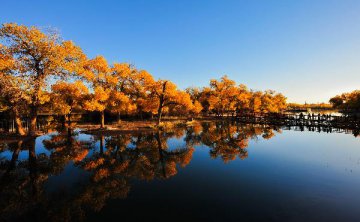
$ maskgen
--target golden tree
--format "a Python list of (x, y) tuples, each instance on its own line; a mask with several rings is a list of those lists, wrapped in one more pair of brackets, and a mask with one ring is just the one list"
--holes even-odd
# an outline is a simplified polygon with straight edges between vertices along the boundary
[(251, 94), (247, 87), (243, 84), (240, 84), (238, 88), (238, 94), (236, 100), (236, 106), (237, 110), (239, 113), (243, 113), (249, 111), (250, 107)]
[(104, 128), (105, 124), (105, 109), (107, 109), (111, 100), (110, 95), (118, 81), (116, 77), (111, 74), (111, 70), (105, 58), (101, 56), (98, 56), (93, 59), (87, 61), (84, 67), (86, 71), (82, 75), (90, 82), (92, 86), (94, 91), (90, 98), (84, 104), (85, 109), (91, 111), (96, 111), (100, 112), (101, 116), (101, 128)]
[(115, 113), (117, 113), (120, 121), (120, 113), (125, 112), (130, 113), (136, 109), (136, 105), (131, 98), (132, 86), (132, 76), (134, 71), (129, 64), (121, 64), (115, 63), (111, 68), (108, 64), (105, 58), (101, 56), (98, 56), (86, 62), (84, 67), (85, 71), (81, 74), (91, 84), (94, 91), (93, 93), (85, 104), (85, 109), (91, 111), (98, 111), (101, 115), (101, 128), (104, 128), (105, 124), (105, 110)]
[(141, 120), (144, 112), (149, 112), (153, 113), (156, 108), (156, 104), (149, 103), (148, 98), (151, 93), (151, 88), (148, 86), (152, 86), (155, 82), (151, 74), (144, 70), (143, 70), (138, 71), (136, 70), (132, 72), (128, 79), (129, 83), (129, 93), (133, 102), (136, 104), (137, 111), (140, 116)]
[(164, 108), (168, 108), (171, 106), (181, 106), (184, 110), (189, 110), (193, 109), (193, 105), (190, 98), (189, 94), (183, 91), (178, 90), (175, 84), (167, 80), (159, 80), (150, 85), (150, 90), (151, 94), (149, 97), (148, 102), (152, 104), (156, 104), (157, 109), (156, 113), (158, 117), (158, 125), (161, 121), (161, 120)]
[(360, 90), (355, 90), (349, 93), (344, 93), (340, 95), (338, 95), (330, 99), (329, 101), (332, 105), (334, 108), (338, 108), (343, 110), (346, 111), (356, 111), (360, 110)]
[(14, 58), (17, 69), (12, 74), (18, 76), (27, 81), (30, 87), (27, 91), (31, 98), (29, 106), (30, 110), (30, 128), (29, 133), (34, 136), (36, 128), (37, 115), (39, 108), (44, 102), (42, 91), (46, 88), (49, 77), (64, 77), (74, 73), (79, 72), (81, 68), (81, 64), (85, 57), (80, 48), (76, 46), (70, 41), (62, 41), (59, 36), (53, 33), (45, 33), (34, 27), (27, 27), (23, 25), (18, 25), (14, 23), (6, 23), (0, 29), (0, 39), (6, 42), (6, 46), (11, 57)]
[(80, 81), (76, 81), (72, 83), (61, 81), (56, 82), (51, 88), (53, 93), (51, 94), (53, 110), (58, 114), (63, 115), (67, 121), (69, 127), (71, 127), (71, 116), (74, 110), (81, 110), (83, 107), (84, 100), (88, 93), (88, 88), (84, 84), (84, 83)]
[(210, 80), (210, 85), (212, 92), (212, 94), (209, 99), (209, 104), (210, 102), (211, 106), (216, 113), (222, 115), (222, 116), (226, 113), (233, 113), (236, 109), (236, 100), (238, 93), (238, 89), (237, 89), (235, 81), (231, 80), (225, 75), (226, 76), (221, 77), (220, 81), (216, 80)]
[(12, 74), (19, 70), (16, 66), (15, 60), (8, 51), (8, 48), (0, 44), (0, 86), (1, 110), (9, 110), (13, 114), (15, 122), (16, 130), (17, 134), (21, 135), (25, 135), (25, 131), (23, 128), (21, 121), (21, 116), (26, 110), (28, 105), (30, 101), (30, 97), (26, 92), (28, 85), (23, 79)]
[(287, 106), (287, 101), (286, 103), (287, 98), (282, 94), (280, 93), (276, 93), (273, 97), (273, 101), (275, 105), (276, 109), (275, 113), (276, 112), (281, 112), (285, 110), (286, 110)]
[(131, 113), (136, 110), (136, 103), (130, 98), (133, 92), (132, 83), (132, 79), (137, 70), (133, 68), (130, 64), (124, 63), (114, 63), (111, 69), (113, 76), (117, 78), (117, 83), (114, 88), (112, 92), (110, 97), (111, 103), (111, 112), (118, 114), (118, 122), (120, 122), (121, 112)]
[(262, 96), (262, 92), (260, 91), (255, 91), (257, 92), (252, 92), (251, 98), (250, 101), (250, 109), (253, 113), (253, 114), (261, 112), (261, 108), (262, 102), (261, 100)]
[(196, 115), (200, 114), (200, 113), (203, 109), (203, 107), (200, 101), (201, 95), (201, 90), (197, 87), (190, 87), (184, 90), (188, 93), (192, 101), (193, 105), (193, 107), (191, 111), (192, 114)]

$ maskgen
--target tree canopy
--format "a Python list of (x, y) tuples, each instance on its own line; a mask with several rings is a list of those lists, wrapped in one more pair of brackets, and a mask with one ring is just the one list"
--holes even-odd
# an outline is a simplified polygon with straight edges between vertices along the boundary
[(0, 38), (2, 45), (0, 45), (0, 73), (1, 77), (0, 86), (0, 109), (9, 111), (16, 119), (18, 134), (25, 134), (21, 124), (21, 118), (26, 117), (30, 119), (30, 125), (29, 134), (35, 135), (37, 116), (41, 111), (64, 116), (69, 120), (74, 110), (82, 112), (96, 112), (100, 114), (100, 124), (101, 128), (105, 127), (105, 114), (116, 115), (119, 122), (122, 114), (143, 118), (143, 116), (156, 116), (159, 124), (164, 115), (191, 117), (201, 115), (231, 116), (246, 113), (275, 113), (282, 112), (286, 107), (286, 97), (272, 90), (262, 91), (249, 90), (244, 84), (238, 84), (225, 75), (218, 80), (214, 79), (210, 80), (209, 85), (203, 88), (195, 87), (184, 90), (178, 88), (171, 80), (155, 79), (148, 71), (139, 69), (129, 63), (116, 63), (110, 64), (101, 54), (89, 60), (80, 47), (75, 45), (72, 41), (63, 41), (57, 33), (47, 30), (10, 23), (6, 23), (0, 29)]

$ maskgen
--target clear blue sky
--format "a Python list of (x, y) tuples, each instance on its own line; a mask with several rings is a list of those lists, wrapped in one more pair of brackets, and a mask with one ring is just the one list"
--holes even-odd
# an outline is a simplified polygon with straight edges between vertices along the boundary
[(218, 78), (225, 74), (239, 83), (243, 83), (256, 90), (273, 89), (284, 93), (292, 102), (325, 102), (335, 94), (360, 88), (360, 0), (256, 0), (240, 1), (182, 0), (144, 1), (137, 0), (119, 1), (31, 1), (0, 0), (1, 11), (0, 22), (12, 22), (43, 27), (56, 27), (64, 39), (71, 40), (80, 45), (88, 56), (104, 55), (111, 62), (129, 62), (142, 69), (146, 69), (157, 78), (171, 79), (181, 88), (189, 86), (206, 86), (210, 78)]

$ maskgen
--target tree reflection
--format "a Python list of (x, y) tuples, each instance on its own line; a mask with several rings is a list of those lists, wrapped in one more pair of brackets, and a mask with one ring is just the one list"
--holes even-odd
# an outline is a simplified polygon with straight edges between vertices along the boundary
[[(1, 185), (0, 213), (1, 219), (10, 220), (32, 219), (37, 220), (80, 220), (84, 220), (87, 210), (100, 211), (109, 199), (115, 199), (126, 198), (130, 190), (131, 185), (129, 181), (133, 179), (147, 180), (166, 179), (177, 174), (177, 166), (185, 167), (190, 162), (194, 149), (185, 145), (174, 149), (167, 144), (169, 138), (182, 136), (179, 129), (171, 132), (158, 131), (150, 134), (140, 134), (136, 136), (126, 135), (119, 135), (108, 137), (104, 135), (96, 136), (87, 141), (81, 141), (75, 132), (66, 131), (51, 135), (47, 138), (42, 140), (44, 147), (50, 154), (36, 152), (36, 138), (32, 138), (7, 144), (0, 151), (12, 152), (10, 157), (1, 161)], [(84, 181), (76, 182), (75, 192), (71, 190), (58, 190), (51, 192), (47, 191), (47, 182), (50, 177), (63, 174), (66, 167), (71, 165), (81, 170), (88, 178)], [(26, 158), (19, 159), (20, 152), (28, 152)], [(96, 150), (95, 145), (98, 140), (100, 146)]]
[[(220, 158), (226, 163), (237, 158), (243, 159), (248, 156), (247, 148), (250, 140), (269, 139), (279, 130), (265, 126), (228, 124), (220, 122), (197, 123), (187, 129), (175, 128), (147, 133), (139, 133), (135, 135), (121, 134), (112, 136), (102, 135), (84, 137), (76, 131), (66, 130), (41, 138), (30, 138), (13, 142), (0, 146), (0, 152), (8, 152), (7, 158), (1, 159), (0, 170), (1, 181), (0, 186), (0, 211), (1, 219), (8, 220), (30, 218), (38, 220), (84, 220), (88, 211), (100, 211), (110, 199), (122, 199), (127, 197), (133, 180), (143, 180), (148, 181), (157, 179), (165, 180), (176, 175), (179, 167), (186, 167), (190, 162), (193, 156), (194, 146), (203, 144), (210, 148), (210, 157), (215, 158)], [(81, 176), (74, 178), (75, 185), (65, 188), (58, 188), (49, 192), (50, 178), (66, 175), (66, 169), (77, 169)], [(42, 153), (35, 145), (43, 144)], [(179, 139), (170, 142), (173, 137)], [(27, 154), (20, 158), (21, 153)], [(182, 138), (186, 142), (181, 142)]]
[(269, 126), (259, 125), (250, 125), (230, 124), (227, 122), (206, 122), (199, 126), (195, 126), (187, 131), (186, 142), (195, 145), (203, 144), (210, 148), (210, 156), (214, 159), (219, 157), (226, 163), (235, 160), (237, 157), (242, 160), (248, 157), (248, 153), (247, 148), (250, 140), (259, 140), (260, 137), (264, 139), (269, 139), (276, 135), (274, 131), (281, 132), (279, 128), (270, 128)]
[[(45, 155), (35, 155), (35, 138), (30, 138), (28, 139), (8, 144), (8, 150), (12, 152), (11, 161), (2, 161), (1, 165), (0, 200), (0, 210), (1, 218), (5, 220), (11, 220), (15, 215), (20, 218), (36, 206), (41, 203), (41, 198), (43, 190), (41, 188), (51, 173), (51, 169), (48, 166), (49, 158)], [(26, 150), (28, 157), (24, 160), (18, 160), (20, 150)]]
[[(251, 141), (267, 140), (282, 132), (280, 128), (263, 125), (231, 123), (230, 122), (195, 122), (190, 126), (183, 128), (166, 128), (162, 130), (144, 133), (109, 135), (84, 135), (70, 129), (61, 130), (57, 133), (53, 133), (39, 138), (31, 137), (21, 140), (0, 143), (0, 221), (27, 220), (54, 221), (58, 220), (67, 221), (73, 220), (78, 221), (84, 220), (89, 212), (102, 210), (110, 199), (122, 199), (127, 198), (134, 180), (165, 180), (174, 176), (178, 173), (180, 167), (186, 167), (192, 159), (195, 146), (205, 145), (209, 150), (209, 156), (213, 159), (219, 159), (226, 163), (238, 159), (242, 160), (248, 157), (248, 148)], [(358, 135), (360, 131), (353, 130), (353, 134)], [(345, 132), (332, 130), (331, 132)], [(71, 185), (66, 184), (71, 180)]]
[[(161, 179), (166, 179), (176, 174), (177, 172), (176, 166), (179, 165), (185, 167), (191, 160), (194, 149), (188, 146), (171, 149), (168, 146), (168, 139), (178, 134), (178, 132), (170, 132), (158, 131), (150, 134), (140, 134), (134, 137), (127, 135), (119, 135), (105, 138), (106, 148), (105, 152), (101, 147), (99, 152), (81, 162), (81, 167), (86, 170), (94, 172), (94, 180), (105, 178), (112, 174), (117, 174), (121, 173), (125, 174), (127, 178), (133, 178), (146, 180)], [(100, 142), (100, 147), (102, 146)]]

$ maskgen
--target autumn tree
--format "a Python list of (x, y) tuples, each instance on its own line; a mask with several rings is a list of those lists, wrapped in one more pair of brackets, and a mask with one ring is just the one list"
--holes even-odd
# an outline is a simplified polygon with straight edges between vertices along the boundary
[(261, 101), (262, 95), (263, 95), (261, 91), (255, 91), (254, 93), (253, 91), (251, 96), (250, 103), (250, 110), (253, 112), (254, 116), (256, 112), (257, 113), (261, 112), (262, 99)]
[(192, 101), (193, 105), (193, 107), (191, 111), (192, 114), (196, 115), (200, 114), (200, 113), (203, 109), (203, 107), (200, 101), (201, 95), (201, 89), (197, 87), (190, 87), (185, 90), (189, 95)]
[(212, 90), (209, 88), (211, 87), (205, 87), (201, 89), (199, 98), (198, 100), (203, 108), (203, 113), (208, 114), (212, 111), (214, 107), (213, 106), (216, 102), (217, 101), (212, 101), (213, 99), (217, 100), (216, 99), (212, 94)]
[(351, 111), (356, 111), (360, 110), (360, 90), (355, 90), (353, 91), (348, 93), (344, 93), (340, 95), (338, 95), (330, 99), (329, 102), (332, 104), (333, 108), (337, 108), (348, 112)]
[(23, 79), (13, 74), (15, 72), (19, 70), (16, 66), (15, 60), (8, 51), (8, 48), (0, 44), (0, 91), (1, 109), (10, 111), (14, 117), (16, 129), (17, 134), (21, 135), (25, 135), (25, 131), (23, 128), (21, 120), (21, 115), (25, 112), (30, 101), (30, 96), (25, 92), (28, 85)]
[(345, 101), (344, 96), (338, 95), (334, 97), (333, 97), (329, 100), (330, 104), (333, 104), (331, 105), (335, 108), (341, 107), (344, 103)]
[(280, 93), (276, 93), (273, 97), (273, 103), (274, 103), (276, 108), (275, 112), (281, 112), (287, 109), (287, 101), (286, 103), (287, 98), (282, 94)]
[(178, 90), (175, 84), (170, 81), (166, 80), (158, 80), (151, 85), (150, 88), (151, 95), (149, 97), (149, 102), (156, 105), (157, 108), (158, 124), (161, 122), (163, 111), (164, 108), (168, 108), (171, 106), (179, 106), (187, 110), (191, 110), (193, 106), (189, 94), (183, 91)]
[(286, 97), (279, 93), (275, 93), (275, 91), (271, 90), (267, 90), (262, 94), (261, 99), (260, 111), (263, 113), (278, 113), (282, 111), (287, 107), (286, 104)]
[(26, 114), (27, 106), (29, 104), (30, 98), (24, 91), (18, 87), (23, 84), (22, 80), (16, 77), (3, 75), (0, 74), (0, 93), (3, 99), (3, 109), (11, 112), (13, 116), (15, 121), (15, 125), (17, 134), (22, 135), (26, 134), (24, 129), (22, 125), (21, 116)]
[(210, 87), (212, 91), (212, 94), (210, 95), (209, 102), (214, 111), (218, 114), (222, 116), (226, 113), (233, 113), (236, 109), (236, 100), (238, 93), (238, 89), (237, 89), (235, 81), (231, 80), (225, 75), (225, 76), (221, 77), (220, 81), (219, 81), (215, 79), (210, 80)]
[(152, 113), (156, 112), (156, 104), (150, 103), (149, 101), (149, 97), (151, 93), (152, 87), (150, 87), (154, 85), (155, 81), (152, 76), (151, 74), (144, 70), (136, 70), (132, 72), (131, 73), (131, 74), (128, 80), (129, 80), (129, 87), (130, 89), (129, 93), (133, 102), (136, 104), (137, 112), (140, 116), (141, 120), (143, 117), (143, 112), (148, 112)]
[(239, 114), (248, 113), (277, 113), (282, 111), (287, 108), (286, 99), (283, 95), (272, 90), (263, 91), (257, 91), (249, 90), (245, 84), (236, 85), (236, 82), (230, 79), (226, 76), (222, 76), (220, 80), (212, 79), (209, 87), (205, 87), (201, 89), (195, 88), (188, 88), (187, 91), (190, 95), (192, 99), (197, 101), (201, 104), (204, 113), (214, 113), (219, 116)]
[(105, 111), (108, 107), (110, 102), (112, 102), (111, 97), (111, 93), (118, 81), (116, 77), (111, 74), (111, 70), (105, 58), (101, 56), (98, 56), (93, 59), (88, 60), (85, 64), (85, 72), (81, 74), (89, 81), (92, 86), (94, 92), (90, 97), (84, 104), (85, 109), (91, 111), (96, 111), (100, 112), (101, 119), (100, 124), (101, 122), (101, 128), (104, 128), (105, 124)]
[(238, 88), (238, 94), (236, 97), (236, 109), (238, 113), (242, 113), (247, 112), (250, 110), (250, 105), (251, 97), (252, 97), (251, 93), (246, 86), (247, 85), (241, 84), (240, 84)]
[(132, 83), (132, 79), (137, 70), (129, 64), (125, 63), (114, 63), (111, 69), (112, 75), (117, 78), (117, 82), (112, 91), (110, 96), (111, 104), (110, 103), (111, 108), (110, 111), (118, 114), (118, 123), (120, 120), (121, 112), (131, 113), (136, 110), (136, 103), (130, 98), (133, 92)]
[(84, 101), (88, 93), (88, 89), (81, 80), (79, 80), (72, 83), (64, 82), (65, 81), (60, 81), (51, 86), (52, 92), (51, 96), (53, 108), (52, 110), (61, 115), (64, 116), (67, 121), (69, 127), (71, 127), (71, 116), (74, 110), (82, 110), (83, 108)]
[(23, 25), (18, 25), (14, 23), (6, 23), (0, 29), (0, 37), (1, 41), (5, 42), (8, 49), (9, 56), (13, 58), (17, 68), (12, 74), (26, 80), (30, 87), (27, 92), (31, 98), (29, 106), (30, 110), (30, 128), (29, 133), (34, 136), (36, 128), (37, 115), (39, 108), (44, 102), (44, 97), (42, 92), (47, 86), (49, 77), (64, 77), (77, 72), (81, 69), (81, 62), (84, 60), (85, 56), (80, 48), (76, 46), (70, 41), (64, 41), (60, 39), (58, 35), (50, 32), (45, 33), (34, 27), (27, 27)]

